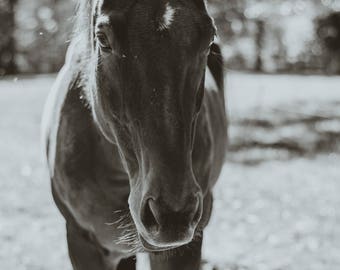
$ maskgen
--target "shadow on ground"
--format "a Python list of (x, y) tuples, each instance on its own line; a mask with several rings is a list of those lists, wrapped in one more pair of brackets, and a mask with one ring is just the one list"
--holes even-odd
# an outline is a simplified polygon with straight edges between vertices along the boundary
[(231, 162), (241, 163), (251, 165), (255, 165), (268, 160), (288, 160), (295, 157), (299, 157), (312, 158), (318, 155), (323, 154), (339, 152), (340, 148), (340, 102), (330, 102), (313, 106), (307, 103), (299, 102), (296, 104), (282, 105), (283, 109), (265, 109), (258, 108), (250, 112), (245, 118), (233, 119), (231, 125), (229, 150), (227, 160)]

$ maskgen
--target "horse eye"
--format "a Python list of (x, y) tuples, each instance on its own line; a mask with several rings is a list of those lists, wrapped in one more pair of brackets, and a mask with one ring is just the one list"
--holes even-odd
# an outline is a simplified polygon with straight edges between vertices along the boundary
[(98, 42), (101, 48), (102, 49), (106, 51), (111, 51), (111, 46), (109, 41), (107, 37), (104, 33), (100, 32), (101, 33), (97, 33), (96, 36)]

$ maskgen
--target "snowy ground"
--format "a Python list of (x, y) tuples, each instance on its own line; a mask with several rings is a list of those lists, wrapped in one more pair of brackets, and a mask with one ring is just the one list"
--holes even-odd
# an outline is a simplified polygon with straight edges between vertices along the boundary
[[(209, 263), (218, 265), (220, 270), (241, 269), (262, 270), (336, 270), (340, 268), (340, 158), (339, 144), (340, 138), (340, 77), (325, 77), (253, 75), (233, 73), (228, 76), (228, 99), (230, 116), (232, 120), (230, 152), (215, 192), (215, 208), (212, 220), (205, 234), (204, 257)], [(39, 270), (70, 269), (65, 238), (64, 222), (53, 203), (46, 171), (40, 157), (39, 138), (39, 122), (44, 99), (53, 81), (51, 75), (33, 78), (5, 79), (0, 82), (0, 269)]]

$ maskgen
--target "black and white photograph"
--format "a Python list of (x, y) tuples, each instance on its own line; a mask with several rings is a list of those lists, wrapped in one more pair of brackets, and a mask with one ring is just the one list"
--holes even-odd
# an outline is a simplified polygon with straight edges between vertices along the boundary
[(340, 0), (0, 0), (0, 270), (340, 270)]

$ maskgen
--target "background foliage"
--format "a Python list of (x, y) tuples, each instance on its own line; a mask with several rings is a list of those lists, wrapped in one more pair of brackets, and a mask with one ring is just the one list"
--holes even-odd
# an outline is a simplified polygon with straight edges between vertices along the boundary
[[(209, 7), (218, 27), (227, 66), (231, 69), (270, 72), (312, 72), (332, 74), (340, 72), (340, 16), (338, 10), (340, 10), (340, 1), (334, 0), (209, 0)], [(44, 73), (55, 72), (61, 67), (66, 48), (72, 32), (72, 19), (74, 15), (76, 0), (0, 0), (0, 75), (18, 73)]]

